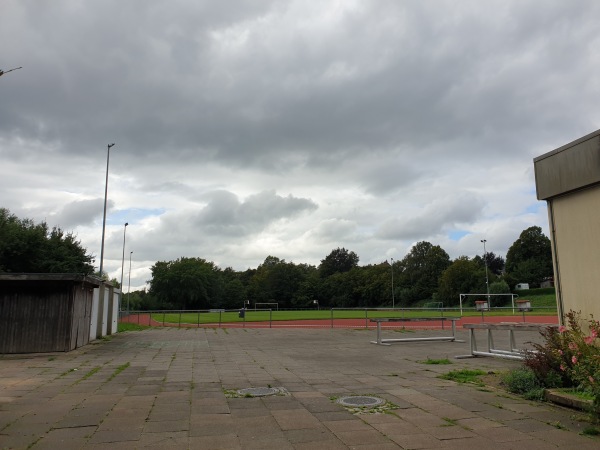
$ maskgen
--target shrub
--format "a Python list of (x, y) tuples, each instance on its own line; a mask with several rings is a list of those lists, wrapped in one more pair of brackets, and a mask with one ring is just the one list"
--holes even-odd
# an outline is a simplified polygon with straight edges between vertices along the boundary
[(543, 399), (543, 387), (532, 370), (525, 367), (510, 371), (502, 375), (502, 381), (510, 392), (522, 395), (526, 398), (532, 400), (539, 400)]
[(524, 362), (525, 366), (533, 372), (540, 384), (548, 388), (572, 387), (577, 384), (572, 378), (570, 370), (563, 370), (560, 368), (571, 368), (572, 364), (572, 352), (569, 348), (564, 335), (557, 329), (553, 327), (548, 327), (540, 332), (545, 342), (542, 344), (533, 343), (534, 351), (526, 353)]
[(571, 311), (566, 316), (568, 326), (562, 326), (557, 329), (549, 328), (541, 333), (546, 343), (533, 345), (538, 352), (528, 352), (525, 359), (525, 366), (532, 370), (537, 380), (545, 387), (577, 387), (592, 394), (593, 398), (593, 412), (598, 418), (600, 411), (600, 323), (591, 317), (586, 324), (582, 326), (581, 314)]

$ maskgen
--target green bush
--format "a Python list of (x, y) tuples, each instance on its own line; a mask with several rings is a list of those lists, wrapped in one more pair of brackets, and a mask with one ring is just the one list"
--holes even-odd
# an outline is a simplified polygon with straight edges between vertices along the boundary
[(502, 377), (502, 381), (510, 392), (521, 395), (530, 400), (539, 400), (543, 399), (544, 393), (544, 389), (538, 380), (534, 372), (527, 368), (519, 368), (505, 373)]

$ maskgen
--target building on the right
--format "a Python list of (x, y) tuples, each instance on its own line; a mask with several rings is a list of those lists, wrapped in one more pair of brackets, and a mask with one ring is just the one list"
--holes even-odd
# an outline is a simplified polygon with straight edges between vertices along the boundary
[(534, 159), (534, 164), (537, 198), (547, 202), (554, 269), (554, 284), (556, 291), (558, 312), (562, 324), (566, 313), (571, 310), (580, 311), (585, 318), (592, 314), (596, 319), (600, 318), (600, 129), (585, 136)]

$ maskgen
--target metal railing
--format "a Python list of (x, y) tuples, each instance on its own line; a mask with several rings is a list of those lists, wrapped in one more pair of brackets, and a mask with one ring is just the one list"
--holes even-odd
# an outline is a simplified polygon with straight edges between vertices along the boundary
[[(529, 317), (557, 316), (557, 308), (532, 308), (516, 312), (510, 307), (495, 307), (480, 310), (476, 308), (462, 308), (462, 316), (460, 307), (430, 308), (322, 308), (318, 310), (300, 310), (292, 311), (288, 310), (256, 309), (161, 310), (120, 312), (120, 322), (149, 326), (164, 326), (181, 328), (200, 327), (244, 327), (248, 326), (269, 328), (280, 327), (336, 327), (371, 328), (376, 326), (369, 321), (374, 318), (447, 317), (481, 317), (482, 323), (494, 316), (510, 317), (513, 322), (517, 317), (520, 321), (527, 322)], [(399, 323), (397, 326), (407, 326)]]

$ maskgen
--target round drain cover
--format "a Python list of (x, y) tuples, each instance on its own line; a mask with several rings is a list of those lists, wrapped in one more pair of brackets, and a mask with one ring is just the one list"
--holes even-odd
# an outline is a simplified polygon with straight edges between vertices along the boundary
[(274, 395), (280, 392), (277, 388), (259, 387), (255, 388), (251, 388), (241, 389), (237, 391), (239, 395), (247, 396), (247, 395), (255, 397)]
[(337, 400), (337, 402), (345, 406), (352, 407), (372, 407), (381, 405), (385, 403), (385, 400), (377, 397), (365, 396), (349, 396), (347, 397), (343, 397)]

